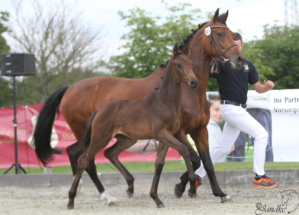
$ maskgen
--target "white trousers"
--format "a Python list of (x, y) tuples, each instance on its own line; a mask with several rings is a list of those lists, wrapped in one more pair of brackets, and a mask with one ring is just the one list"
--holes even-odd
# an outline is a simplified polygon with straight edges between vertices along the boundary
[[(265, 175), (264, 166), (266, 153), (266, 149), (268, 138), (268, 134), (264, 127), (259, 124), (245, 109), (239, 106), (225, 104), (221, 106), (221, 115), (225, 122), (223, 133), (222, 137), (219, 143), (214, 147), (210, 153), (211, 158), (213, 165), (222, 157), (226, 154), (229, 153), (239, 134), (241, 130), (246, 133), (255, 138), (254, 147), (254, 157), (253, 168), (255, 173), (259, 175)], [(195, 174), (203, 177), (207, 174), (201, 162), (201, 167), (196, 170)]]

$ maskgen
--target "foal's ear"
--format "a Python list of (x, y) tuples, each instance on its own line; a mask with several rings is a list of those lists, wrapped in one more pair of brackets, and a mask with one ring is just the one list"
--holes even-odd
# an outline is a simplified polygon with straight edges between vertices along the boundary
[(185, 46), (184, 51), (185, 56), (186, 55), (189, 55), (190, 51), (190, 44), (189, 43)]
[(173, 57), (178, 54), (180, 50), (179, 51), (179, 46), (176, 44), (173, 49), (173, 52), (172, 57)]
[(219, 16), (219, 8), (218, 8), (215, 13), (212, 19), (214, 23), (216, 22)]
[(225, 23), (228, 17), (228, 9), (227, 11), (224, 15), (224, 21)]

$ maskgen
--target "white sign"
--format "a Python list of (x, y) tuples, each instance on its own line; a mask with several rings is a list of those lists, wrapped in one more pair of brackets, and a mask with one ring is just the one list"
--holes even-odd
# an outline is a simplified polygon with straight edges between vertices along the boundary
[(272, 142), (274, 161), (293, 162), (299, 162), (299, 132), (297, 128), (299, 121), (299, 89), (292, 90), (272, 90), (265, 93), (259, 94), (255, 91), (248, 91), (247, 109), (252, 108), (260, 108), (270, 110), (271, 114), (272, 122)]

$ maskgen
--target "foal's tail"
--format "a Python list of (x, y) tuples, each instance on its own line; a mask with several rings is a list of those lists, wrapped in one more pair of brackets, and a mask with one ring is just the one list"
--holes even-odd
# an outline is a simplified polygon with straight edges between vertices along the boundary
[(52, 93), (47, 99), (44, 104), (39, 114), (35, 128), (33, 136), (35, 144), (35, 151), (38, 158), (42, 163), (45, 167), (53, 158), (54, 154), (61, 154), (62, 152), (61, 150), (57, 149), (51, 147), (51, 139), (52, 129), (54, 122), (56, 114), (59, 115), (59, 105), (63, 96), (68, 88), (68, 86), (64, 86), (59, 88)]
[(90, 143), (91, 137), (92, 127), (92, 123), (95, 116), (98, 111), (98, 110), (94, 111), (90, 116), (87, 124), (87, 128), (83, 139), (83, 147), (84, 149), (88, 148), (88, 147)]

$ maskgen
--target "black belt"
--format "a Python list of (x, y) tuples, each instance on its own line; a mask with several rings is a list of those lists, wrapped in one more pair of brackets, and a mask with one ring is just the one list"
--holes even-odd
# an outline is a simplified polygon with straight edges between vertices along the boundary
[(226, 100), (221, 100), (221, 104), (228, 104), (243, 107), (241, 108), (246, 108), (247, 106), (247, 104), (243, 104), (239, 103)]

